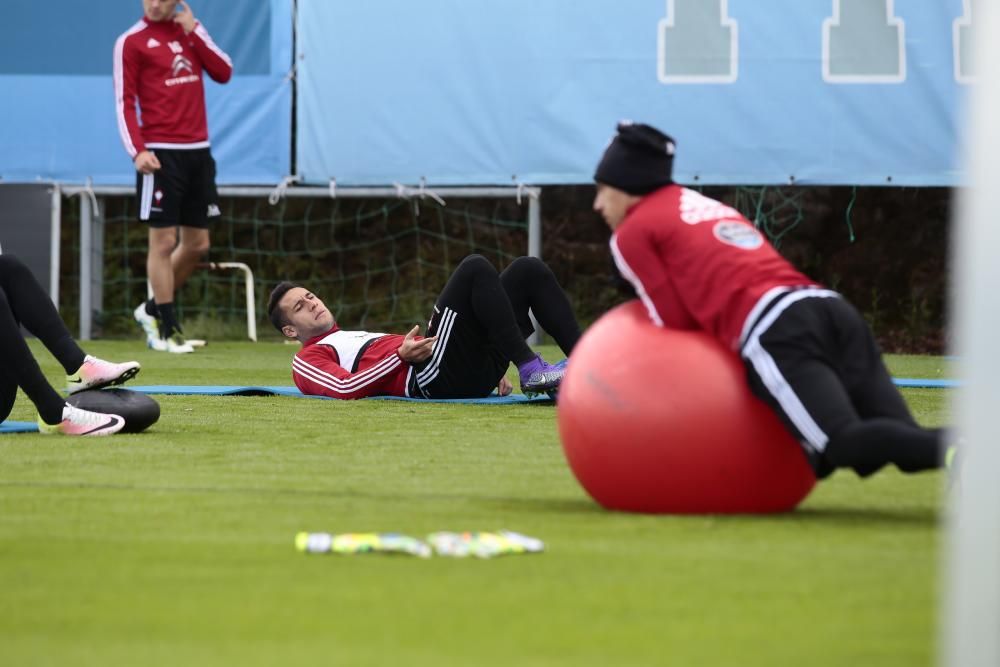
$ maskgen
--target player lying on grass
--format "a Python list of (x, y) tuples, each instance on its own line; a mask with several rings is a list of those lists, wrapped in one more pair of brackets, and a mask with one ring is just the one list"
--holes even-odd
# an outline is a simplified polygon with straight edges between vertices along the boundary
[(674, 140), (648, 125), (622, 123), (597, 167), (595, 207), (612, 230), (611, 251), (620, 274), (632, 284), (654, 323), (662, 327), (705, 331), (741, 355), (751, 392), (767, 404), (798, 440), (819, 478), (830, 474), (834, 468), (852, 468), (863, 477), (890, 463), (908, 473), (941, 467), (944, 457), (944, 431), (918, 426), (883, 363), (880, 350), (864, 318), (840, 295), (816, 283), (792, 267), (741, 214), (732, 208), (672, 182)]
[(567, 298), (549, 267), (536, 258), (520, 257), (500, 274), (483, 256), (471, 255), (460, 263), (438, 297), (427, 329), (428, 337), (419, 336), (419, 325), (404, 335), (341, 330), (321, 299), (306, 288), (282, 281), (271, 293), (267, 310), (273, 325), (286, 336), (304, 344), (293, 360), (293, 379), (302, 393), (348, 399), (384, 395), (434, 399), (486, 397), (496, 388), (502, 396), (513, 390), (504, 376), (511, 361), (518, 366), (521, 389), (526, 393), (555, 392), (564, 374), (564, 364), (550, 365), (530, 349), (525, 340), (534, 330), (528, 310), (568, 357), (581, 333)]
[(112, 363), (85, 354), (70, 334), (50, 300), (27, 267), (13, 256), (0, 254), (0, 423), (11, 413), (19, 386), (37, 407), (40, 431), (47, 434), (84, 435), (108, 435), (118, 431), (125, 425), (122, 416), (95, 413), (68, 405), (63, 398), (47, 381), (26, 343), (21, 330), (21, 325), (38, 338), (67, 371), (68, 393), (120, 384), (136, 376), (140, 367), (137, 362)]

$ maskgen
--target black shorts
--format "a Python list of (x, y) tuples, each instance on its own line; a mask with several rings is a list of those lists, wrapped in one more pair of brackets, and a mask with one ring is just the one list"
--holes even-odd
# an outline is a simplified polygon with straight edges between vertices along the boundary
[(788, 292), (775, 299), (754, 323), (741, 351), (751, 391), (771, 407), (798, 440), (818, 475), (825, 476), (833, 469), (824, 457), (827, 443), (845, 429), (861, 420), (886, 418), (915, 425), (914, 420), (883, 362), (880, 349), (862, 315), (836, 293), (818, 288), (807, 288)]
[(216, 184), (216, 165), (209, 148), (193, 149), (151, 149), (161, 163), (161, 168), (152, 174), (137, 173), (138, 221), (148, 222), (151, 227), (162, 228), (174, 227), (179, 225), (204, 229), (208, 227), (209, 219), (221, 215)]

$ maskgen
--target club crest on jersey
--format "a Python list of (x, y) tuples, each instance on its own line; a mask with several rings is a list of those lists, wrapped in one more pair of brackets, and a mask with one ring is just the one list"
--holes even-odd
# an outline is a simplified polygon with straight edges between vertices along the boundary
[(719, 241), (741, 249), (753, 250), (762, 246), (764, 242), (762, 235), (754, 228), (746, 223), (730, 220), (723, 220), (716, 223), (713, 229), (713, 234)]
[(160, 203), (164, 196), (163, 191), (158, 189), (154, 193), (154, 197), (157, 203)]

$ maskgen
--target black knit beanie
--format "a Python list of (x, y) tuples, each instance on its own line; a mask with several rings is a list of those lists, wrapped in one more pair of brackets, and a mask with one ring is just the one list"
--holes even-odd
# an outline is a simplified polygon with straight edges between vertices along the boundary
[(633, 195), (644, 195), (672, 183), (672, 166), (676, 143), (671, 137), (648, 125), (622, 121), (617, 125), (617, 132), (606, 149), (596, 169), (594, 180)]

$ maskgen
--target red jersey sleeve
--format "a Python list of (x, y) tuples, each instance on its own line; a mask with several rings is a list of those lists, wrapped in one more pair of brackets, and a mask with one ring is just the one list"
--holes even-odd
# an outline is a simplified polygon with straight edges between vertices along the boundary
[(203, 25), (199, 22), (189, 36), (191, 44), (198, 56), (205, 72), (215, 81), (219, 83), (225, 83), (229, 81), (233, 72), (233, 66), (230, 57), (220, 48), (216, 45)]
[(394, 354), (363, 370), (352, 373), (341, 366), (335, 349), (326, 345), (313, 344), (305, 347), (297, 353), (293, 359), (293, 380), (301, 392), (308, 395), (318, 395), (341, 399), (357, 399), (373, 396), (391, 394), (392, 383), (404, 362), (399, 356)]
[(137, 90), (140, 65), (140, 53), (134, 39), (129, 39), (129, 32), (117, 38), (114, 50), (113, 76), (116, 95), (116, 114), (119, 133), (126, 151), (132, 160), (139, 153), (146, 149), (138, 120), (137, 107)]

